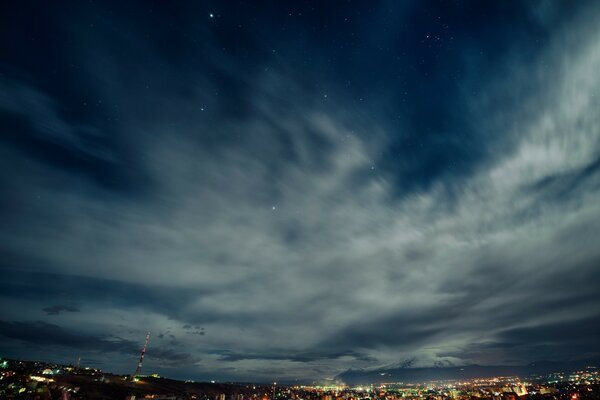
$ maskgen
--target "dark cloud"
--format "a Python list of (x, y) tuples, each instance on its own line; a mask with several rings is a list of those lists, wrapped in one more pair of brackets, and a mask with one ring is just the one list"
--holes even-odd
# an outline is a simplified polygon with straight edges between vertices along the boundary
[(163, 348), (159, 347), (157, 348), (151, 349), (151, 357), (157, 358), (159, 361), (158, 365), (171, 368), (177, 367), (188, 366), (200, 361), (201, 359), (189, 353), (184, 352), (175, 350), (171, 348)]
[[(366, 319), (358, 323), (354, 322), (349, 326), (341, 329), (324, 343), (324, 347), (349, 348), (373, 348), (390, 346), (391, 347), (412, 349), (433, 336), (444, 331), (448, 321), (456, 317), (456, 312), (450, 306), (433, 309), (398, 313), (392, 315)], [(383, 325), (387, 329), (380, 329)]]
[(79, 308), (72, 306), (59, 305), (56, 305), (48, 307), (41, 309), (49, 315), (57, 315), (61, 313), (62, 312), (79, 312), (80, 310)]
[[(15, 339), (36, 346), (59, 346), (98, 355), (107, 352), (119, 353), (123, 356), (139, 355), (141, 348), (141, 344), (115, 336), (99, 337), (66, 329), (61, 326), (40, 321), (0, 321), (0, 335), (9, 339)], [(157, 361), (157, 365), (171, 368), (177, 366), (190, 365), (200, 360), (191, 354), (183, 352), (167, 347), (153, 346), (150, 353), (152, 358)]]
[(231, 362), (246, 360), (280, 360), (304, 363), (308, 363), (321, 360), (337, 360), (341, 358), (348, 358), (356, 360), (373, 362), (377, 360), (372, 357), (352, 351), (345, 351), (333, 353), (324, 352), (310, 352), (291, 354), (287, 352), (282, 352), (279, 354), (253, 354), (249, 353), (245, 354), (237, 354), (229, 352), (226, 352), (220, 356), (219, 360)]
[(117, 338), (101, 338), (93, 336), (69, 331), (57, 325), (48, 323), (41, 321), (0, 321), (0, 335), (5, 337), (38, 345), (46, 345), (50, 346), (54, 345), (98, 351), (120, 352), (134, 354), (138, 352), (138, 346), (133, 342), (128, 340)]
[(599, 346), (590, 346), (600, 328), (600, 315), (586, 318), (569, 320), (559, 323), (554, 322), (550, 323), (514, 328), (502, 331), (499, 335), (499, 339), (511, 345), (529, 346), (532, 342), (540, 345), (544, 345), (557, 351), (559, 346), (564, 351), (566, 347), (572, 346), (578, 344), (582, 344), (587, 347), (587, 351), (600, 351)]

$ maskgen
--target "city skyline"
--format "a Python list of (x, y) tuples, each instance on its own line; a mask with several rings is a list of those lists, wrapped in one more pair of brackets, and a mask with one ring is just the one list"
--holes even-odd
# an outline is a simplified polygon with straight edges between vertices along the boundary
[(70, 2), (47, 4), (24, 1), (0, 4), (0, 235), (0, 357), (75, 363), (126, 374), (134, 373), (147, 332), (152, 332), (143, 367), (171, 378), (265, 382), (333, 378), (350, 369), (367, 371), (402, 368), (527, 365), (537, 361), (560, 362), (600, 359), (600, 145), (600, 2), (361, 1), (319, 2), (252, 1), (158, 2)]

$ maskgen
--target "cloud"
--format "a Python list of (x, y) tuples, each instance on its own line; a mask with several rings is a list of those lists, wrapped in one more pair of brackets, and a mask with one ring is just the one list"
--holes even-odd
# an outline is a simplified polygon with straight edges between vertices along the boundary
[[(38, 347), (58, 346), (77, 350), (98, 357), (107, 352), (115, 353), (124, 356), (138, 356), (141, 350), (141, 345), (133, 341), (111, 335), (104, 337), (100, 337), (79, 332), (56, 325), (40, 321), (0, 321), (0, 335), (5, 338), (14, 339)], [(154, 361), (154, 365), (169, 368), (186, 365), (192, 365), (199, 360), (195, 355), (163, 346), (152, 346), (150, 353)]]
[(375, 359), (366, 355), (351, 351), (343, 351), (335, 353), (327, 352), (324, 351), (320, 352), (308, 353), (310, 352), (291, 354), (287, 351), (283, 351), (279, 354), (266, 354), (268, 353), (255, 354), (250, 353), (240, 354), (226, 352), (220, 356), (219, 361), (232, 362), (247, 360), (280, 360), (301, 363), (309, 363), (321, 360), (336, 360), (344, 358), (366, 361), (376, 361)]
[(56, 305), (44, 308), (43, 307), (43, 311), (47, 313), (49, 315), (57, 315), (61, 313), (62, 312), (80, 312), (79, 308), (72, 306), (59, 305)]
[(41, 321), (0, 321), (0, 335), (17, 340), (31, 343), (37, 345), (54, 345), (99, 351), (137, 353), (137, 347), (134, 342), (118, 338), (101, 338), (69, 331), (57, 325), (48, 323)]

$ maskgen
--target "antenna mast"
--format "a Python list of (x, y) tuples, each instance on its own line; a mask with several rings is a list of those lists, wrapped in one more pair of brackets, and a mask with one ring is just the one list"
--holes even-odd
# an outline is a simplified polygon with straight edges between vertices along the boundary
[(134, 379), (133, 378), (141, 373), (142, 364), (144, 359), (145, 354), (150, 337), (150, 332), (148, 332), (145, 339), (145, 343), (141, 352), (139, 361), (135, 372), (132, 376), (132, 380)]

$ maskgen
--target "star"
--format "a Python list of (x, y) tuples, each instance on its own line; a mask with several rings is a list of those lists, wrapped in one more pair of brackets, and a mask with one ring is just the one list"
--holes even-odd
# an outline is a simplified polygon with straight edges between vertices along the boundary
[(276, 210), (276, 206), (272, 206), (272, 210)]
[(214, 14), (212, 13), (210, 13), (209, 16), (209, 18), (214, 18)]

